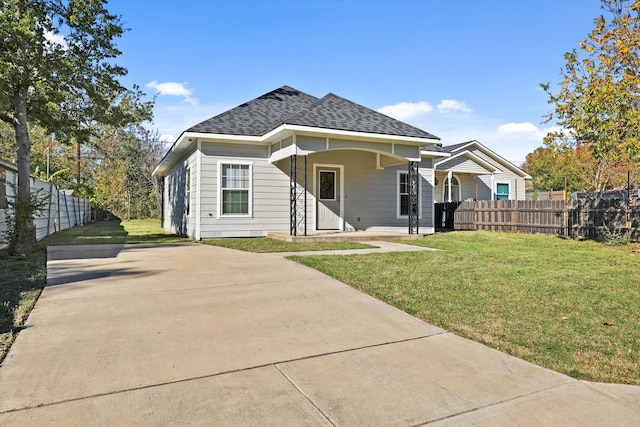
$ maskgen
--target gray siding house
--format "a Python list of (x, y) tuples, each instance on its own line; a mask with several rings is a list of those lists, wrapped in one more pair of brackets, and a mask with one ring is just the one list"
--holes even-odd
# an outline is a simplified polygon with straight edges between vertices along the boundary
[(433, 167), (435, 171), (436, 182), (434, 202), (455, 202), (467, 200), (525, 200), (525, 180), (532, 179), (529, 175), (505, 159), (481, 144), (476, 140), (463, 143), (441, 147), (441, 151), (450, 155), (434, 162)]
[[(196, 239), (263, 236), (270, 232), (288, 231), (292, 235), (310, 234), (324, 230), (345, 231), (392, 231), (406, 233), (434, 233), (434, 202), (446, 196), (442, 187), (450, 173), (452, 183), (459, 182), (459, 194), (452, 185), (450, 191), (466, 197), (469, 176), (491, 187), (482, 188), (482, 195), (496, 195), (497, 183), (509, 181), (510, 197), (524, 196), (524, 189), (510, 181), (516, 168), (497, 165), (499, 158), (476, 142), (474, 146), (460, 145), (460, 151), (439, 145), (439, 137), (332, 94), (317, 98), (288, 86), (284, 86), (196, 125), (182, 133), (153, 172), (164, 179), (163, 208), (163, 228)], [(509, 178), (490, 181), (487, 177), (499, 175), (509, 170)], [(452, 164), (442, 163), (446, 159), (456, 160)], [(477, 166), (467, 165), (469, 159)]]

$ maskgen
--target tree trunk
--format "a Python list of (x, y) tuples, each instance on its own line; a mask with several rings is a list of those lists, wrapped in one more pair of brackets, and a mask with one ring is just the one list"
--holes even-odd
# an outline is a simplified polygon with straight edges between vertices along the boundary
[(13, 108), (15, 113), (13, 124), (15, 132), (17, 147), (17, 156), (18, 178), (15, 208), (15, 235), (16, 250), (21, 252), (32, 248), (36, 242), (36, 237), (35, 228), (32, 215), (31, 200), (30, 175), (30, 143), (27, 124), (27, 87), (18, 87), (14, 90), (13, 99)]

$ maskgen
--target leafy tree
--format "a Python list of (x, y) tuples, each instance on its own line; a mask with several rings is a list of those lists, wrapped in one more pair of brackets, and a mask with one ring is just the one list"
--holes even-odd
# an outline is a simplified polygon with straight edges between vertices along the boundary
[(566, 131), (549, 134), (548, 141), (555, 141), (560, 147), (566, 143), (573, 147), (585, 147), (594, 158), (594, 186), (597, 191), (609, 186), (607, 170), (618, 168), (626, 162), (639, 160), (640, 151), (640, 0), (602, 0), (601, 8), (607, 13), (594, 20), (595, 28), (579, 45), (580, 49), (565, 53), (566, 64), (561, 73), (560, 91), (556, 94), (552, 93), (549, 84), (540, 85), (549, 95), (549, 103), (554, 105), (554, 111), (548, 115), (547, 121), (555, 119)]
[(19, 249), (31, 247), (35, 242), (35, 229), (31, 215), (29, 182), (31, 145), (28, 124), (38, 124), (63, 141), (69, 142), (75, 137), (80, 144), (87, 140), (94, 123), (119, 123), (134, 120), (128, 112), (135, 111), (135, 118), (150, 117), (151, 104), (139, 104), (132, 110), (130, 102), (140, 99), (141, 93), (135, 86), (131, 92), (120, 84), (119, 79), (127, 73), (125, 69), (109, 62), (120, 54), (113, 41), (124, 32), (119, 16), (111, 15), (105, 7), (105, 0), (4, 0), (0, 2), (0, 120), (10, 124), (14, 129), (18, 170), (18, 182), (16, 208), (16, 230)]
[[(537, 191), (560, 190), (564, 189), (564, 181), (566, 177), (568, 192), (581, 191), (601, 191), (606, 188), (621, 188), (627, 186), (627, 171), (632, 172), (632, 184), (637, 185), (636, 176), (640, 170), (637, 166), (634, 170), (634, 163), (628, 160), (623, 153), (621, 159), (614, 162), (608, 162), (603, 159), (597, 161), (587, 144), (576, 147), (564, 146), (556, 146), (548, 144), (544, 147), (539, 147), (533, 152), (528, 154), (523, 169), (533, 177), (532, 190)], [(598, 182), (601, 187), (596, 187)]]
[(539, 147), (534, 152), (530, 153), (526, 156), (526, 161), (523, 166), (523, 170), (532, 176), (532, 189), (537, 191), (560, 190), (564, 188), (564, 182), (565, 172), (559, 166), (565, 163), (563, 159), (567, 156), (566, 151), (558, 152), (548, 147)]
[(91, 158), (92, 201), (98, 206), (121, 218), (141, 218), (158, 217), (160, 213), (160, 182), (158, 178), (151, 175), (162, 156), (162, 145), (156, 134), (150, 132), (139, 125), (132, 125), (125, 128), (115, 128), (107, 126), (103, 126), (89, 144), (90, 150), (86, 156)]

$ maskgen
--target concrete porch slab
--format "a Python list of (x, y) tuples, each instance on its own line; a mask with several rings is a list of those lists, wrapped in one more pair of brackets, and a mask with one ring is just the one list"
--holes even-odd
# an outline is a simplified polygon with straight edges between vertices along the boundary
[(414, 234), (387, 232), (359, 231), (347, 232), (337, 232), (333, 231), (327, 232), (318, 232), (308, 233), (307, 236), (291, 236), (288, 231), (283, 231), (279, 232), (269, 232), (266, 237), (276, 240), (287, 242), (330, 242), (353, 241), (363, 242), (374, 241), (407, 240), (413, 240), (422, 238), (424, 234)]

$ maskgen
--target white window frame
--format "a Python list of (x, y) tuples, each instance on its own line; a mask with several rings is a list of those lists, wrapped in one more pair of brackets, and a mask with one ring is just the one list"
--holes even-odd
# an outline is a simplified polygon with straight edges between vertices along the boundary
[[(401, 215), (401, 196), (409, 193), (400, 193), (400, 180), (401, 175), (409, 175), (408, 171), (404, 170), (397, 170), (395, 190), (396, 194), (396, 219), (408, 219), (408, 215)], [(422, 175), (418, 174), (418, 195), (419, 215), (419, 219), (422, 219), (422, 205), (421, 176)]]
[(497, 188), (498, 190), (498, 185), (507, 185), (508, 187), (508, 193), (506, 201), (507, 200), (513, 200), (512, 195), (512, 186), (510, 181), (495, 181), (494, 186), (495, 184), (494, 193), (495, 200), (499, 200), (498, 197), (498, 193)]
[[(230, 159), (228, 160), (218, 160), (217, 167), (217, 218), (253, 218), (253, 161), (236, 160)], [(223, 165), (235, 165), (248, 166), (249, 182), (247, 192), (248, 190), (248, 214), (223, 214), (223, 201), (222, 197), (223, 193), (222, 182), (222, 175)]]
[[(452, 179), (456, 179), (458, 183), (458, 200), (454, 200), (452, 197), (452, 202), (461, 202), (463, 199), (462, 190), (462, 186), (460, 178), (456, 175), (452, 175)], [(448, 197), (446, 197), (446, 196), (448, 189), (448, 176), (445, 176), (444, 181), (443, 179), (442, 194), (442, 202), (444, 203), (448, 203)]]

